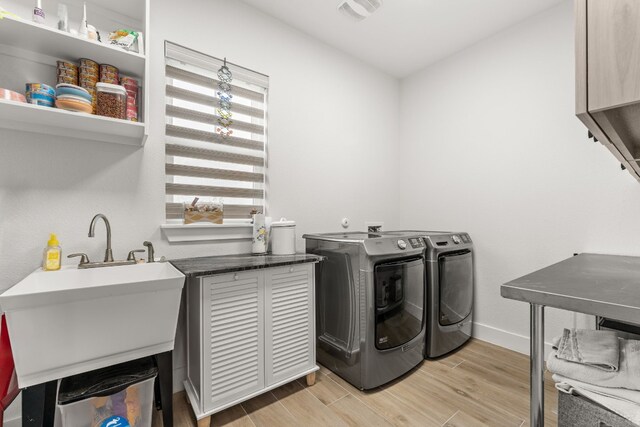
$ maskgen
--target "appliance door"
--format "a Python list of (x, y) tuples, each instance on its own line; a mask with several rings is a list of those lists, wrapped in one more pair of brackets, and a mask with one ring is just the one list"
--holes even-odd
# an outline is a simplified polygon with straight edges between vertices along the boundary
[(438, 257), (439, 269), (439, 293), (440, 297), (439, 308), (439, 323), (444, 326), (454, 324), (463, 320), (471, 313), (473, 300), (473, 267), (472, 254), (470, 250), (462, 250), (464, 251), (454, 252), (443, 254)]
[(356, 334), (358, 309), (355, 293), (356, 284), (351, 265), (351, 256), (357, 256), (357, 251), (354, 255), (346, 249), (342, 250), (338, 249), (332, 250), (318, 250), (314, 252), (327, 258), (321, 263), (316, 285), (317, 329), (317, 336), (321, 346), (327, 351), (338, 355), (348, 363), (357, 348)]
[(393, 348), (407, 343), (417, 336), (422, 331), (423, 325), (425, 293), (425, 276), (424, 259), (420, 257), (378, 264), (374, 268), (375, 298), (375, 340), (376, 348), (381, 350)]

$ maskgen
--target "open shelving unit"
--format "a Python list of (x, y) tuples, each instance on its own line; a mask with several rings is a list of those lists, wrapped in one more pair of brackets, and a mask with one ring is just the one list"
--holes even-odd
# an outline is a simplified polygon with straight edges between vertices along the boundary
[[(128, 121), (5, 100), (0, 99), (0, 128), (23, 132), (61, 136), (66, 138), (139, 146), (143, 146), (147, 138), (148, 106), (147, 83), (149, 66), (146, 55), (149, 46), (147, 38), (148, 20), (148, 0), (131, 0), (143, 6), (136, 9), (139, 15), (134, 17), (118, 16), (116, 12), (111, 13), (110, 26), (104, 23), (105, 28), (115, 29), (113, 22), (139, 21), (139, 28), (131, 28), (143, 31), (143, 53), (130, 52), (118, 47), (80, 37), (53, 27), (50, 22), (39, 24), (23, 19), (26, 13), (19, 3), (12, 4), (10, 0), (8, 5), (20, 9), (21, 17), (9, 15), (0, 20), (0, 86), (24, 94), (24, 83), (39, 82), (55, 85), (55, 66), (57, 60), (77, 62), (79, 58), (89, 58), (101, 64), (114, 65), (120, 70), (120, 74), (137, 78), (142, 91), (139, 101), (139, 122)], [(91, 7), (98, 9), (99, 5), (95, 3)], [(2, 68), (3, 61), (9, 64)]]

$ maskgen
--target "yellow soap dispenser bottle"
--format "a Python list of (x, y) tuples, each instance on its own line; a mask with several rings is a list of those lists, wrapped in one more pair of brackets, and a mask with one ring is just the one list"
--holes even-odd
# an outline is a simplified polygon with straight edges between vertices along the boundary
[(51, 233), (47, 246), (44, 250), (43, 257), (43, 263), (42, 268), (46, 271), (53, 271), (61, 269), (61, 261), (62, 253), (61, 248), (57, 239), (56, 234)]

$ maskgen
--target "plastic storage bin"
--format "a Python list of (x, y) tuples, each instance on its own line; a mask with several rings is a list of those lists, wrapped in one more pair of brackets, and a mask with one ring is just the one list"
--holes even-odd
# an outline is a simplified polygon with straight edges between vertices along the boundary
[(581, 396), (570, 395), (565, 393), (560, 392), (558, 403), (558, 427), (636, 427), (636, 424)]
[(150, 427), (152, 423), (152, 415), (154, 395), (154, 382), (157, 375), (157, 370), (152, 359), (145, 358), (73, 376), (61, 380), (58, 396), (56, 426), (73, 427)]
[(604, 330), (611, 330), (616, 331), (619, 337), (627, 339), (640, 340), (640, 325), (625, 322), (621, 322), (616, 320), (599, 317), (597, 319), (597, 329)]

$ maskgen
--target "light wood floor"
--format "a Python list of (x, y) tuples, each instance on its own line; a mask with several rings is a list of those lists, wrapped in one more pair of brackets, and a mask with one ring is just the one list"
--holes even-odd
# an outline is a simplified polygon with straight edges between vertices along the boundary
[[(439, 426), (457, 427), (468, 426), (529, 426), (529, 357), (477, 340), (472, 340), (455, 354), (436, 361), (427, 361), (399, 379), (376, 390), (361, 392), (322, 366), (318, 374), (316, 384), (308, 388), (303, 378), (212, 416), (212, 426), (245, 427), (280, 426), (418, 426), (422, 427)], [(176, 427), (196, 426), (196, 421), (183, 393), (174, 395), (174, 418)], [(557, 397), (551, 378), (547, 375), (545, 386), (545, 426), (557, 426)], [(155, 416), (154, 427), (162, 426), (159, 417)]]

